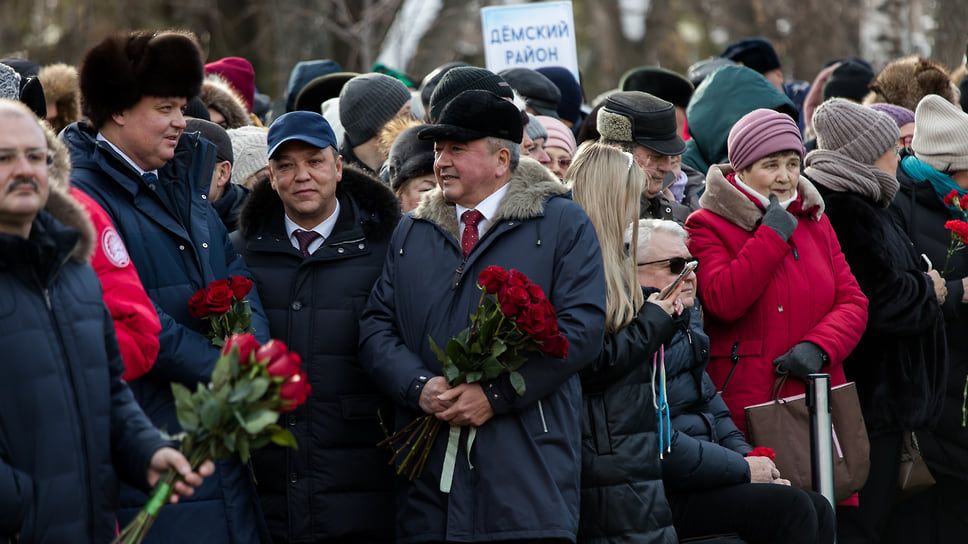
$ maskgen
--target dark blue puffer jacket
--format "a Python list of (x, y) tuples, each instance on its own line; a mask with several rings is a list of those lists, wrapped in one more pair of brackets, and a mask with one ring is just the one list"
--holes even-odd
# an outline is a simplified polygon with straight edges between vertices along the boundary
[[(104, 306), (99, 281), (85, 257), (94, 242), (90, 238), (79, 244), (78, 231), (43, 211), (33, 223), (29, 240), (0, 234), (0, 328), (3, 332), (3, 353), (0, 369), (0, 542), (19, 533), (21, 543), (105, 543), (114, 537), (119, 477), (135, 485), (147, 487), (146, 472), (152, 454), (166, 443), (136, 403), (128, 387), (121, 379), (124, 370), (110, 314)], [(52, 190), (50, 198), (77, 219), (85, 214), (78, 204)]]
[(709, 356), (709, 339), (703, 330), (698, 309), (694, 306), (676, 319), (677, 331), (665, 351), (665, 361), (667, 377), (667, 395), (673, 432), (671, 452), (665, 455), (662, 464), (663, 480), (668, 491), (701, 489), (750, 482), (750, 471), (744, 455), (752, 449), (731, 419), (729, 411), (705, 370)]
[[(190, 315), (187, 302), (193, 293), (215, 280), (236, 276), (251, 277), (217, 213), (206, 197), (214, 165), (215, 146), (194, 133), (182, 134), (173, 157), (158, 173), (158, 181), (151, 187), (105, 142), (96, 140), (96, 132), (84, 122), (70, 124), (61, 135), (71, 154), (71, 183), (96, 200), (114, 221), (162, 324), (159, 358), (147, 374), (129, 383), (137, 400), (154, 424), (172, 434), (179, 431), (170, 382), (179, 382), (194, 390), (197, 383), (207, 383), (220, 351), (203, 335), (211, 325)], [(236, 458), (217, 461), (217, 473), (196, 490), (192, 497), (164, 509), (145, 542), (171, 543), (183, 538), (185, 527), (191, 527), (193, 540), (210, 544), (247, 544), (268, 538), (249, 469)], [(256, 289), (247, 296), (252, 309), (252, 326), (260, 342), (268, 341), (269, 327)], [(147, 496), (129, 487), (122, 490), (121, 524), (131, 519), (147, 500)]]

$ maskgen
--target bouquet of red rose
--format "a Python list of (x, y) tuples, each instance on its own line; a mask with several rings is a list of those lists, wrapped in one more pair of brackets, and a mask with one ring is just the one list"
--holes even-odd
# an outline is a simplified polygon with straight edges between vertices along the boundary
[(968, 194), (959, 198), (957, 190), (953, 190), (943, 198), (944, 205), (956, 211), (964, 219), (960, 220), (958, 219), (947, 221), (944, 226), (951, 231), (951, 238), (947, 252), (944, 266), (940, 273), (941, 277), (946, 277), (946, 274), (950, 272), (949, 265), (950, 260), (954, 253), (961, 250), (968, 245), (968, 215)]
[[(243, 462), (248, 462), (252, 450), (262, 448), (270, 443), (296, 448), (297, 444), (291, 433), (276, 423), (280, 413), (291, 411), (304, 402), (311, 391), (305, 372), (300, 371), (301, 359), (299, 355), (289, 351), (282, 342), (271, 340), (263, 346), (250, 334), (239, 334), (228, 338), (216, 363), (209, 384), (198, 384), (194, 393), (182, 384), (172, 383), (177, 416), (183, 432), (173, 437), (181, 443), (179, 447), (195, 470), (207, 459), (217, 460), (238, 454)], [(112, 544), (132, 544), (142, 542), (162, 507), (171, 497), (175, 483), (181, 477), (173, 469), (157, 482), (149, 500), (141, 511), (121, 532)]]
[[(493, 379), (503, 374), (509, 374), (510, 383), (518, 395), (524, 396), (526, 389), (525, 380), (518, 371), (527, 360), (527, 352), (537, 351), (559, 358), (567, 357), (568, 341), (558, 330), (556, 312), (539, 285), (534, 284), (523, 274), (515, 270), (508, 271), (498, 266), (489, 266), (479, 275), (478, 286), (482, 293), (476, 312), (470, 315), (471, 325), (450, 339), (442, 350), (430, 337), (430, 346), (442, 364), (442, 373), (451, 387), (464, 383), (474, 383)], [(420, 475), (428, 457), (441, 423), (435, 416), (428, 414), (416, 419), (401, 430), (377, 445), (388, 445), (394, 452), (390, 462), (394, 464), (400, 455), (405, 455), (397, 468), (397, 474), (407, 474), (410, 480)], [(453, 427), (451, 431), (451, 440), (455, 440), (454, 430), (460, 427)]]
[(200, 289), (193, 294), (188, 303), (190, 314), (199, 319), (209, 319), (212, 329), (206, 336), (211, 340), (214, 345), (221, 347), (229, 336), (246, 332), (253, 332), (251, 328), (251, 308), (246, 298), (253, 286), (252, 281), (247, 278), (239, 276), (233, 276), (228, 279), (217, 280), (210, 283), (207, 288)]

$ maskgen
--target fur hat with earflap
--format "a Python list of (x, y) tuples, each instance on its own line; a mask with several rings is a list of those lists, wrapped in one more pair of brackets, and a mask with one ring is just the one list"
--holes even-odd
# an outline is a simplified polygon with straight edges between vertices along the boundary
[(78, 70), (73, 66), (62, 63), (58, 63), (45, 66), (40, 70), (37, 77), (41, 81), (48, 106), (48, 115), (51, 115), (52, 104), (56, 109), (56, 114), (49, 121), (54, 131), (58, 132), (71, 123), (78, 121), (81, 117), (81, 105)]
[(957, 89), (950, 79), (948, 71), (938, 63), (917, 55), (910, 55), (891, 62), (876, 76), (869, 86), (870, 92), (863, 98), (863, 105), (869, 105), (882, 102), (898, 105), (914, 112), (922, 98), (931, 94), (938, 95), (957, 105)]
[(193, 98), (199, 94), (204, 74), (202, 54), (193, 34), (180, 31), (135, 31), (112, 34), (96, 45), (86, 53), (80, 68), (80, 83), (83, 111), (95, 128), (100, 129), (113, 115), (132, 107), (144, 96)]
[(220, 76), (213, 74), (206, 77), (202, 84), (200, 96), (201, 101), (208, 109), (217, 111), (224, 119), (224, 129), (238, 128), (252, 124), (250, 117), (247, 112), (244, 100), (230, 84)]

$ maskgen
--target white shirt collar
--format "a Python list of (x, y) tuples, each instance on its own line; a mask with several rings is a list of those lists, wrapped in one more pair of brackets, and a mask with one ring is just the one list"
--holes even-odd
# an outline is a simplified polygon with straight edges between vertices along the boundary
[[(310, 244), (307, 249), (310, 254), (320, 247), (331, 235), (337, 221), (340, 210), (340, 205), (337, 198), (335, 208), (332, 214), (323, 221), (310, 230), (317, 232), (321, 236)], [(294, 248), (299, 249), (299, 244), (298, 240), (294, 234), (296, 230), (304, 230), (288, 217), (288, 215), (285, 215), (285, 226), (288, 237)]]
[(106, 143), (128, 163), (138, 174), (142, 176), (146, 173), (151, 173), (157, 176), (157, 170), (146, 171), (142, 169), (128, 156), (122, 151), (112, 142), (105, 137), (99, 132), (96, 137), (96, 141), (102, 141)]
[[(489, 226), (496, 213), (501, 201), (508, 191), (509, 186), (509, 182), (502, 186), (478, 204), (474, 209), (481, 213), (483, 217), (482, 221), (478, 223), (478, 232), (482, 234)], [(472, 208), (466, 208), (456, 203), (456, 210), (458, 222), (462, 233), (464, 226), (461, 220), (461, 215)]]

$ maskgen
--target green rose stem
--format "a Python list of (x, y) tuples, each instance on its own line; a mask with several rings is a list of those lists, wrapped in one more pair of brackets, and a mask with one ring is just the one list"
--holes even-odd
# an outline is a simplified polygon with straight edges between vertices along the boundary
[[(110, 544), (125, 544), (142, 542), (156, 519), (162, 507), (167, 504), (174, 491), (175, 484), (182, 480), (182, 476), (174, 469), (169, 469), (156, 484), (148, 501), (142, 509), (136, 516), (118, 535)], [(183, 443), (183, 447), (192, 451), (188, 458), (193, 471), (196, 471), (205, 459), (209, 448), (191, 448), (190, 444)]]

